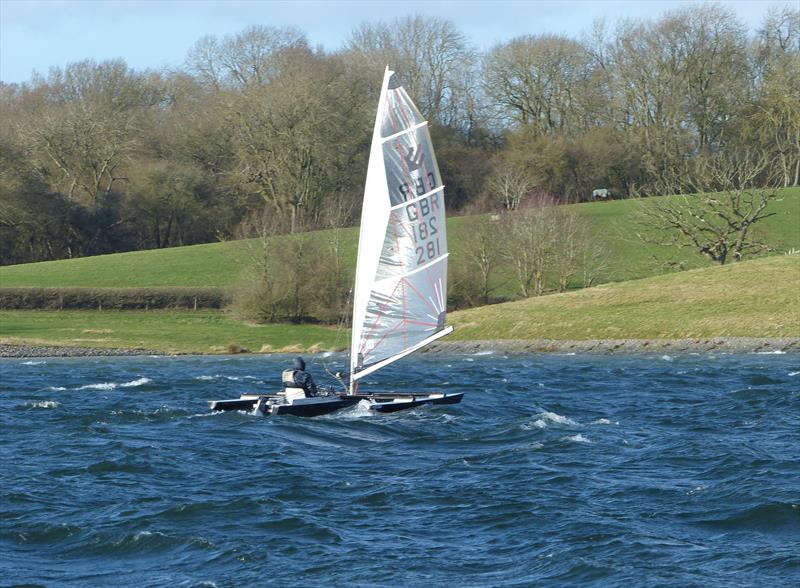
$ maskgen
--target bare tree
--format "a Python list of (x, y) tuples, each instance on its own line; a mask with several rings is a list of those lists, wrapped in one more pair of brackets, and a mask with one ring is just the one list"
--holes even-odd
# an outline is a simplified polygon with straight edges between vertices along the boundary
[(590, 55), (582, 45), (570, 39), (552, 35), (528, 36), (517, 38), (493, 48), (484, 58), (484, 91), (502, 110), (505, 115), (517, 124), (532, 125), (539, 134), (551, 134), (557, 132), (571, 132), (586, 125), (586, 101), (593, 93), (593, 87), (588, 83), (592, 74)]
[(398, 19), (389, 23), (363, 24), (353, 32), (348, 43), (348, 52), (361, 66), (379, 72), (388, 64), (396, 72), (424, 115), (432, 121), (440, 124), (457, 126), (465, 123), (476, 114), (471, 80), (476, 58), (465, 37), (451, 21), (433, 17), (414, 16)]
[(482, 217), (471, 225), (469, 234), (462, 245), (464, 253), (464, 264), (471, 270), (468, 274), (477, 287), (477, 294), (483, 304), (489, 304), (492, 293), (498, 288), (495, 278), (503, 262), (503, 252), (499, 233), (501, 222), (493, 221), (488, 217)]
[(121, 61), (111, 61), (98, 64), (90, 60), (69, 65), (64, 70), (52, 69), (48, 79), (39, 81), (37, 92), (19, 126), (18, 131), (31, 156), (39, 165), (55, 188), (72, 200), (88, 206), (95, 206), (102, 197), (109, 194), (116, 183), (124, 180), (124, 168), (138, 143), (139, 128), (144, 111), (158, 102), (159, 96), (153, 91)]
[(496, 157), (493, 163), (493, 172), (487, 182), (486, 187), (492, 201), (500, 201), (505, 210), (516, 210), (521, 202), (534, 186), (533, 179), (524, 167), (510, 161), (505, 157)]
[(540, 200), (526, 207), (506, 215), (501, 232), (503, 257), (513, 270), (520, 295), (524, 297), (543, 295), (552, 270), (558, 230), (556, 207), (552, 200)]
[(197, 41), (189, 53), (186, 62), (190, 71), (206, 83), (218, 89), (223, 87), (242, 88), (255, 85), (262, 86), (274, 79), (283, 72), (286, 65), (284, 57), (293, 52), (308, 52), (308, 44), (304, 33), (294, 27), (250, 26), (235, 34), (219, 39), (213, 36), (204, 36)]
[[(639, 237), (645, 242), (691, 248), (719, 264), (724, 264), (731, 259), (740, 262), (746, 255), (769, 249), (753, 231), (753, 226), (776, 213), (769, 211), (769, 205), (778, 196), (775, 188), (763, 188), (765, 175), (773, 171), (770, 159), (763, 155), (755, 156), (744, 154), (719, 156), (707, 161), (697, 173), (697, 179), (690, 184), (699, 194), (668, 197), (642, 203), (640, 222), (647, 231), (639, 232)], [(717, 188), (719, 192), (710, 192), (711, 187)]]

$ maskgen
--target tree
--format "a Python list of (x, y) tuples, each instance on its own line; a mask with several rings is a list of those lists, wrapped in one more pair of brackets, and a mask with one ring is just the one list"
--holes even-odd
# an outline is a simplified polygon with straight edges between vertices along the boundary
[(516, 124), (533, 126), (537, 135), (561, 132), (570, 133), (586, 127), (594, 116), (587, 108), (588, 100), (593, 94), (593, 87), (588, 83), (592, 76), (591, 60), (589, 54), (581, 44), (570, 39), (552, 35), (520, 37), (494, 47), (485, 57), (483, 67), (485, 93), (500, 107), (501, 115)]
[[(692, 185), (699, 194), (684, 196), (667, 197), (642, 204), (640, 223), (645, 230), (637, 235), (646, 242), (692, 248), (713, 261), (723, 265), (730, 259), (739, 261), (749, 254), (769, 249), (753, 231), (754, 226), (764, 219), (774, 215), (768, 208), (777, 195), (776, 188), (760, 188), (764, 181), (763, 175), (772, 172), (771, 161), (763, 155), (754, 157), (748, 153), (743, 154), (719, 156), (702, 165)], [(711, 187), (718, 188), (719, 192), (710, 192)]]
[(755, 58), (759, 84), (753, 111), (750, 117), (754, 135), (763, 148), (774, 157), (780, 167), (783, 186), (800, 185), (800, 10), (792, 10), (786, 7), (782, 9), (774, 9), (768, 13), (757, 40)]
[(415, 16), (397, 19), (389, 23), (363, 24), (352, 33), (347, 45), (348, 54), (355, 67), (378, 72), (388, 65), (395, 71), (424, 116), (433, 122), (441, 125), (467, 128), (475, 113), (472, 77), (475, 61), (474, 54), (465, 37), (452, 22), (436, 17)]
[(495, 276), (503, 261), (503, 253), (498, 232), (501, 224), (486, 217), (482, 217), (470, 227), (469, 234), (462, 246), (464, 253), (464, 259), (461, 263), (469, 269), (468, 277), (477, 287), (477, 294), (482, 304), (488, 304), (492, 294), (498, 286), (495, 280)]
[(308, 44), (305, 34), (295, 27), (250, 26), (235, 34), (219, 39), (213, 36), (204, 36), (197, 41), (187, 56), (186, 63), (189, 70), (206, 84), (210, 85), (217, 89), (224, 88), (243, 88), (251, 86), (263, 86), (285, 72), (287, 64), (285, 58), (293, 52), (308, 53)]
[(499, 156), (494, 158), (492, 173), (487, 182), (486, 188), (493, 202), (500, 202), (505, 210), (516, 210), (523, 199), (534, 188), (534, 182), (527, 170), (504, 157)]
[(532, 203), (528, 206), (505, 216), (501, 234), (503, 256), (507, 263), (513, 270), (521, 297), (538, 296), (543, 294), (551, 271), (553, 258), (557, 243), (558, 228), (555, 203), (551, 200), (544, 199)]
[(277, 214), (288, 218), (290, 231), (295, 232), (300, 225), (318, 220), (324, 197), (340, 195), (348, 187), (355, 162), (359, 160), (369, 127), (359, 102), (350, 95), (350, 90), (335, 62), (313, 55), (306, 55), (296, 61), (293, 69), (262, 87), (250, 88), (232, 99), (227, 107), (233, 131), (236, 165), (234, 172), (240, 188), (259, 196), (274, 209)]

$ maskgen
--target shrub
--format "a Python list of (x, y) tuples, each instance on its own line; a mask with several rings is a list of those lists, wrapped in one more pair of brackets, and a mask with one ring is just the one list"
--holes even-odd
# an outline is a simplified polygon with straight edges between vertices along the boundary
[(224, 289), (216, 288), (157, 287), (151, 288), (61, 288), (18, 287), (14, 288), (0, 288), (0, 310), (107, 310), (195, 309), (222, 308), (229, 303), (229, 295)]

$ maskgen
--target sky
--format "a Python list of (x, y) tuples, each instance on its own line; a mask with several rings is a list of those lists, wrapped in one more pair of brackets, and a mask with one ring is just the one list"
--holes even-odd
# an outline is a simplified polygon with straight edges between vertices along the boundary
[[(352, 30), (362, 22), (384, 21), (408, 15), (436, 16), (451, 19), (479, 49), (487, 49), (497, 43), (525, 34), (555, 33), (578, 38), (599, 18), (611, 25), (621, 18), (655, 18), (669, 10), (697, 3), (693, 0), (562, 1), (484, 0), (325, 1), (243, 0), (0, 0), (0, 82), (19, 83), (29, 79), (33, 71), (46, 74), (51, 66), (65, 67), (68, 63), (88, 58), (98, 61), (122, 57), (135, 69), (179, 67), (190, 49), (202, 35), (226, 36), (251, 25), (296, 26), (305, 31), (312, 46), (335, 50), (343, 46)], [(745, 25), (754, 31), (771, 5), (789, 4), (767, 0), (731, 0), (718, 2), (731, 8)]]

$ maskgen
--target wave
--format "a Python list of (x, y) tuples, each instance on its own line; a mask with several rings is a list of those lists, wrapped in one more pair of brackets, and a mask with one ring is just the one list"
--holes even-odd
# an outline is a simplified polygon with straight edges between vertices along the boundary
[(373, 417), (377, 416), (377, 413), (371, 410), (369, 401), (365, 400), (361, 400), (351, 408), (335, 412), (328, 416), (329, 419), (339, 419), (343, 420), (360, 419), (368, 417)]
[(43, 360), (37, 361), (29, 360), (31, 361), (26, 361), (21, 364), (22, 365), (26, 365), (30, 366), (41, 365), (48, 363), (47, 362)]
[(116, 388), (117, 384), (110, 382), (104, 382), (106, 383), (89, 384), (81, 386), (74, 389), (77, 390), (112, 390)]
[(138, 379), (123, 383), (107, 382), (84, 385), (74, 389), (77, 390), (113, 390), (117, 388), (126, 388), (137, 387), (151, 383), (151, 379), (144, 377), (137, 378)]
[(567, 441), (578, 443), (592, 443), (591, 440), (578, 433), (578, 434), (570, 436), (563, 437), (562, 440)]
[(145, 377), (140, 377), (138, 379), (118, 385), (123, 388), (136, 387), (151, 383), (153, 383), (151, 379)]
[[(554, 425), (571, 426), (577, 426), (578, 423), (567, 417), (551, 412), (547, 411), (536, 415), (538, 417), (531, 423), (533, 427), (543, 429), (552, 424)], [(530, 429), (530, 425), (526, 423), (522, 425), (522, 429)]]
[(204, 375), (200, 375), (202, 376), (197, 376), (194, 378), (195, 380), (206, 381), (212, 381), (216, 379), (216, 376)]
[(796, 530), (800, 517), (800, 504), (780, 502), (776, 503), (763, 503), (726, 517), (704, 522), (708, 525), (733, 530), (748, 530), (776, 532), (784, 530), (793, 534)]
[(793, 371), (788, 373), (788, 376), (793, 377), (799, 375), (800, 375), (800, 371)]
[(46, 400), (48, 401), (32, 401), (23, 403), (21, 406), (27, 408), (56, 408), (62, 404), (56, 401)]
[(759, 355), (782, 355), (786, 354), (786, 352), (782, 350), (775, 350), (773, 351), (766, 351), (754, 352), (754, 354)]
[(608, 419), (604, 418), (600, 418), (595, 420), (590, 423), (592, 425), (612, 425), (610, 424), (618, 425), (619, 423), (618, 421), (611, 423), (613, 422)]
[(65, 387), (57, 386), (49, 386), (47, 389), (50, 391), (65, 391), (66, 389)]
[(661, 358), (663, 361), (672, 362), (674, 358), (672, 356), (666, 355), (662, 355)]

